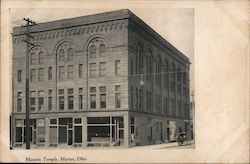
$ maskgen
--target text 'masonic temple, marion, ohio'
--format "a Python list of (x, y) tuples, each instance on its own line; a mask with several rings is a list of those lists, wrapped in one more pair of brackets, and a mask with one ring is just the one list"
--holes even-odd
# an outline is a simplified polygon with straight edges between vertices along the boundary
[[(30, 28), (32, 45), (29, 50), (29, 106), (29, 115), (30, 131), (29, 138), (31, 148), (48, 147), (127, 147), (154, 144), (160, 141), (173, 140), (178, 133), (183, 132), (191, 133), (190, 118), (189, 74), (190, 62), (188, 58), (157, 33), (129, 10), (125, 9), (116, 11), (36, 24)], [(12, 88), (11, 140), (11, 146), (15, 148), (20, 147), (25, 148), (26, 114), (26, 58), (25, 27), (13, 27), (12, 39), (13, 43), (13, 52), (12, 75), (13, 79)]]

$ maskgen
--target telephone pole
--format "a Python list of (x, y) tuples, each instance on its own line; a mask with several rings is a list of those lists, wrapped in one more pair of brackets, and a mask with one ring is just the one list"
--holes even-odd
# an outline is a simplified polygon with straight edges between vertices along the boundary
[(35, 45), (30, 42), (30, 38), (34, 38), (30, 35), (30, 27), (34, 25), (36, 25), (36, 23), (28, 18), (24, 18), (23, 20), (27, 23), (23, 26), (24, 28), (25, 26), (26, 30), (24, 34), (26, 35), (26, 39), (24, 40), (23, 40), (26, 44), (26, 116), (26, 120), (25, 135), (26, 145), (26, 149), (30, 149), (30, 122), (29, 115), (30, 109), (29, 111), (30, 105), (30, 98), (29, 78), (29, 53), (30, 45), (33, 46)]

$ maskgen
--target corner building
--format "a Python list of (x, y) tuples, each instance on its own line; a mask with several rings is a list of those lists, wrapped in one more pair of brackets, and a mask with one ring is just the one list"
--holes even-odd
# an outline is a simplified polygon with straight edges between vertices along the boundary
[[(129, 10), (115, 11), (80, 17), (42, 23), (31, 27), (31, 41), (34, 45), (29, 48), (30, 113), (30, 134), (31, 148), (48, 147), (108, 147), (117, 146), (126, 147), (153, 144), (166, 140), (174, 140), (177, 133), (190, 130), (189, 99), (189, 59), (142, 21)], [(13, 85), (12, 94), (13, 101), (11, 119), (11, 146), (25, 148), (25, 120), (26, 102), (25, 98), (26, 58), (25, 27), (13, 27), (13, 65), (12, 69)]]

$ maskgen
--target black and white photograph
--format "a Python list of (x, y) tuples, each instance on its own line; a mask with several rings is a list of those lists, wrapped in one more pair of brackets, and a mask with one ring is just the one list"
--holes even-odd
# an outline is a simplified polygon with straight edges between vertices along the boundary
[[(247, 163), (249, 152), (249, 109), (249, 87), (249, 37), (244, 37), (249, 31), (246, 23), (249, 18), (246, 14), (246, 5), (249, 1), (231, 2), (204, 1), (203, 3), (183, 1), (107, 1), (107, 5), (101, 1), (31, 1), (17, 0), (16, 4), (12, 1), (3, 1), (2, 7), (5, 12), (1, 17), (1, 27), (7, 25), (1, 31), (1, 101), (1, 142), (2, 146), (1, 161), (8, 162), (65, 163), (197, 163)], [(230, 75), (233, 66), (227, 67), (235, 59), (235, 76)], [(237, 152), (234, 158), (227, 153), (232, 149)], [(240, 55), (230, 58), (231, 54), (239, 52), (245, 55)], [(238, 113), (234, 114), (235, 106), (240, 104)], [(238, 94), (239, 101), (229, 101)], [(209, 15), (209, 10), (215, 10), (213, 15)], [(201, 19), (202, 15), (211, 19)], [(210, 21), (218, 27), (210, 26)], [(232, 13), (233, 6), (236, 12)], [(6, 22), (2, 22), (3, 16)], [(229, 54), (223, 54), (220, 50)], [(222, 81), (227, 85), (221, 85)], [(231, 83), (227, 80), (232, 79)]]

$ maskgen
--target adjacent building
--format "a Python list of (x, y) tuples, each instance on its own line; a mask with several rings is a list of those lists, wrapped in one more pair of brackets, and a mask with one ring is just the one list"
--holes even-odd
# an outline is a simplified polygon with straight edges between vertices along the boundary
[[(129, 10), (115, 11), (68, 19), (42, 23), (31, 27), (31, 41), (34, 45), (29, 48), (30, 114), (30, 134), (31, 148), (48, 147), (107, 147), (118, 146), (129, 147), (139, 145), (155, 144), (161, 141), (174, 140), (176, 135), (180, 132), (189, 131), (190, 127), (189, 100), (189, 69), (190, 63), (188, 58), (158, 34)], [(11, 147), (25, 147), (25, 115), (26, 107), (25, 92), (26, 58), (25, 27), (13, 27), (13, 56), (12, 71), (13, 83), (12, 96), (13, 100), (11, 120)]]

